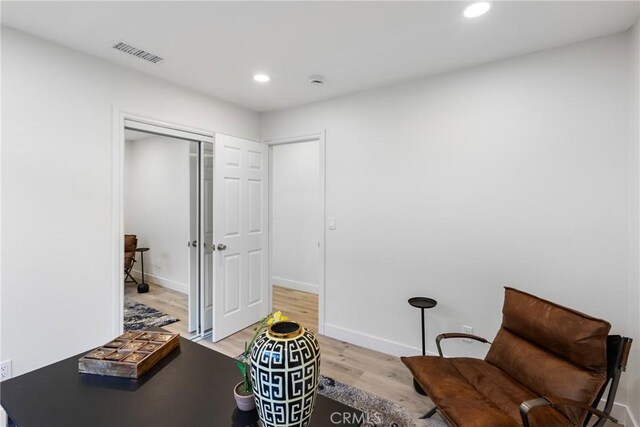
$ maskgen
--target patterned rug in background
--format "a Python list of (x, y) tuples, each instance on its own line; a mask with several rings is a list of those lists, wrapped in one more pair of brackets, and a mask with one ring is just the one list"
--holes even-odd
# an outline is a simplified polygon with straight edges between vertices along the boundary
[(364, 413), (364, 417), (362, 427), (446, 427), (446, 424), (436, 415), (429, 419), (420, 419), (419, 417), (423, 415), (431, 408), (425, 398), (425, 408), (424, 413), (413, 412), (395, 403), (372, 394), (321, 375), (319, 381), (318, 392), (325, 397), (332, 399), (357, 409)]
[(124, 310), (124, 330), (142, 330), (154, 327), (161, 327), (178, 321), (180, 320), (151, 307), (134, 301), (127, 297), (125, 297)]

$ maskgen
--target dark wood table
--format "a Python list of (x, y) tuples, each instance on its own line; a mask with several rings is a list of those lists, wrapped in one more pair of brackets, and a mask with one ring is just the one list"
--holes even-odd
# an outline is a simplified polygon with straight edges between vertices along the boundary
[[(78, 358), (86, 352), (31, 372), (0, 383), (0, 402), (12, 421), (20, 427), (61, 426), (104, 427), (134, 427), (229, 426), (238, 427), (257, 426), (257, 411), (243, 412), (237, 410), (232, 389), (242, 379), (231, 358), (181, 337), (179, 347), (137, 380), (84, 374), (78, 373)], [(361, 412), (318, 394), (311, 424), (313, 427), (334, 426), (358, 426), (353, 420), (363, 420)]]

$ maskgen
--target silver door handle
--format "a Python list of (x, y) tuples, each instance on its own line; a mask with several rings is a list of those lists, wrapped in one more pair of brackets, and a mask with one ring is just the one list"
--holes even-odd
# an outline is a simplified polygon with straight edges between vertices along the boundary
[(217, 250), (221, 251), (226, 249), (227, 247), (227, 246), (221, 243), (217, 245)]
[(191, 244), (192, 247), (197, 247), (197, 240), (194, 240)]

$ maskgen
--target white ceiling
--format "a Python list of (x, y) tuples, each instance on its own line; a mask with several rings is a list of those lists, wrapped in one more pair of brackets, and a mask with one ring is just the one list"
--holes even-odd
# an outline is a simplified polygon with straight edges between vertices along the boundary
[[(473, 21), (462, 17), (461, 10), (468, 2), (192, 2), (22, 2), (2, 1), (2, 24), (87, 52), (115, 63), (153, 75), (257, 111), (281, 109), (417, 77), (620, 32), (632, 26), (638, 15), (638, 1), (558, 1), (538, 2), (532, 1), (494, 2), (491, 12)], [(120, 39), (165, 57), (165, 63), (154, 65), (110, 48), (112, 42)], [(309, 84), (308, 77), (314, 73), (326, 77), (326, 85), (318, 87)], [(252, 80), (252, 75), (259, 72), (269, 74), (272, 82), (260, 85)]]

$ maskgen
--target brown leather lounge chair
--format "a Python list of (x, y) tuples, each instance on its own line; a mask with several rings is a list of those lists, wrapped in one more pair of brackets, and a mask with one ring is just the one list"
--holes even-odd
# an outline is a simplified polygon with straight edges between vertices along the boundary
[[(439, 356), (405, 357), (401, 358), (436, 406), (424, 418), (432, 416), (437, 410), (450, 426), (497, 427), (523, 426), (527, 427), (586, 426), (593, 414), (596, 418), (596, 426), (603, 426), (607, 419), (618, 422), (610, 416), (621, 372), (625, 370), (632, 339), (616, 335), (608, 335), (611, 325), (606, 321), (597, 319), (512, 288), (505, 288), (502, 325), (493, 343), (477, 336), (458, 333), (439, 335), (436, 340)], [(491, 345), (484, 360), (471, 358), (443, 358), (440, 344), (442, 339), (466, 337)], [(609, 382), (611, 384), (604, 409), (600, 411), (596, 409)]]
[(124, 235), (124, 263), (125, 283), (138, 283), (135, 279), (131, 274), (131, 272), (136, 261), (135, 259), (135, 255), (137, 247), (137, 235)]

